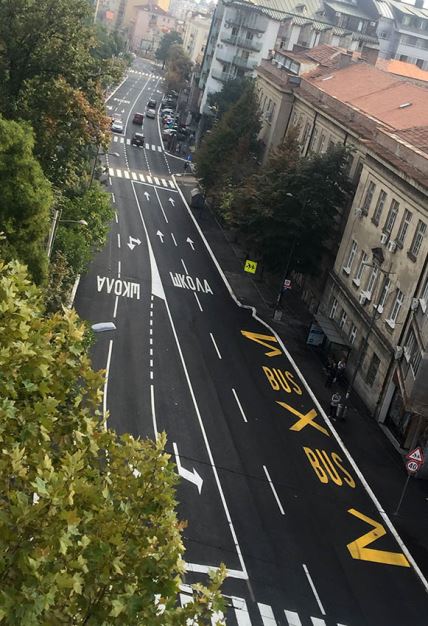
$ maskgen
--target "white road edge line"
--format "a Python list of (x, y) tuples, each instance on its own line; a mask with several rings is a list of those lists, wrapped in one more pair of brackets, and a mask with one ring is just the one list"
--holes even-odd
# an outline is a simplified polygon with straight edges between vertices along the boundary
[(428, 581), (400, 536), (359, 468), (337, 432), (308, 384), (299, 368), (277, 333), (270, 325), (258, 316), (256, 308), (252, 306), (242, 304), (236, 296), (233, 291), (206, 238), (203, 233), (186, 200), (182, 191), (177, 183), (174, 174), (172, 177), (177, 187), (178, 192), (188, 213), (225, 285), (231, 297), (238, 307), (251, 311), (253, 318), (257, 321), (276, 337), (278, 344), (294, 369), (299, 377), (303, 385), (310, 396), (323, 419), (329, 426), (334, 437), (370, 498), (379, 514), (408, 560), (425, 589), (428, 593)]
[(322, 604), (318, 593), (313, 582), (308, 570), (307, 566), (304, 564), (302, 564), (304, 570), (307, 578), (312, 590), (322, 615), (326, 616), (326, 613)]
[(109, 342), (109, 346), (108, 350), (107, 361), (105, 370), (105, 378), (103, 396), (103, 421), (105, 429), (107, 429), (107, 395), (108, 387), (109, 373), (112, 351), (113, 342), (112, 338)]
[(187, 275), (188, 275), (188, 271), (184, 262), (183, 259), (180, 259), (183, 266), (184, 270), (186, 274)]
[(196, 293), (194, 292), (193, 292), (199, 308), (202, 313), (203, 311), (203, 309), (200, 302), (198, 297)]
[(152, 383), (150, 386), (151, 403), (152, 417), (155, 440), (156, 439), (158, 438), (158, 433), (156, 417), (155, 405), (154, 390), (154, 386)]
[(209, 333), (214, 346), (217, 353), (219, 359), (222, 359), (222, 357), (219, 350), (213, 335), (211, 332)]
[(244, 422), (248, 423), (248, 421), (246, 417), (239, 399), (236, 392), (234, 388), (232, 388), (232, 391), (243, 419), (244, 421)]
[(282, 515), (286, 515), (282, 505), (278, 495), (272, 481), (269, 473), (266, 466), (264, 465), (263, 464), (263, 468), (267, 478), (272, 491), (279, 508), (280, 511)]

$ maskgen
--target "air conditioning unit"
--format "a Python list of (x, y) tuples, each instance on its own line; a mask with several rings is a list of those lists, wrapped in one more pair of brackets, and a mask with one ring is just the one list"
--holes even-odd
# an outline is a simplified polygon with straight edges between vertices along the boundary
[(388, 239), (388, 235), (385, 233), (384, 233), (381, 235), (380, 242), (383, 246), (384, 245), (387, 243)]
[(402, 357), (404, 353), (403, 347), (398, 345), (395, 347), (394, 354), (394, 359), (396, 360), (400, 360)]
[(396, 251), (397, 247), (397, 245), (395, 241), (391, 241), (388, 246), (388, 251), (394, 253)]

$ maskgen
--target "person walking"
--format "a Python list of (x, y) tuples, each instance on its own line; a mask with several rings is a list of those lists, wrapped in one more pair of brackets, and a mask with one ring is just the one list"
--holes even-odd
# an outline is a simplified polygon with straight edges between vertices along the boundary
[(184, 163), (184, 172), (187, 172), (189, 169), (190, 164), (189, 161), (186, 160)]
[(330, 403), (330, 408), (329, 417), (334, 421), (336, 421), (338, 407), (340, 403), (341, 399), (341, 395), (337, 392), (334, 392), (331, 398)]
[(325, 387), (330, 388), (332, 387), (333, 382), (336, 382), (336, 378), (337, 368), (335, 362), (331, 360), (330, 359), (328, 364), (326, 368), (327, 372), (327, 376), (325, 384)]

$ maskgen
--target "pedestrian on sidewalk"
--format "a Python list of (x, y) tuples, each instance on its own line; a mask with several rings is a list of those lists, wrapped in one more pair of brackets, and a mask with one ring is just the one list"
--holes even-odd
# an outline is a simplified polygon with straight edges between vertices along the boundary
[(343, 356), (337, 364), (336, 369), (336, 376), (337, 380), (341, 385), (344, 381), (344, 377), (346, 368), (346, 362)]
[(336, 421), (338, 406), (341, 400), (341, 396), (338, 392), (334, 392), (331, 398), (330, 403), (330, 410), (329, 417), (334, 421)]
[(187, 172), (189, 168), (190, 164), (189, 161), (186, 160), (184, 163), (184, 172)]
[(325, 382), (325, 387), (330, 388), (332, 387), (333, 382), (336, 382), (337, 368), (337, 367), (334, 361), (330, 359), (328, 363), (326, 368), (327, 372), (327, 378)]

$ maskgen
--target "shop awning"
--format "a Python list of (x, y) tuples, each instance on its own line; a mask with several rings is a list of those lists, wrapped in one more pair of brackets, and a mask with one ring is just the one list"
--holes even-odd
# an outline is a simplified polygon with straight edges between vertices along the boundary
[(335, 323), (319, 312), (314, 315), (316, 321), (323, 331), (327, 338), (330, 342), (335, 344), (347, 347), (349, 349), (353, 346), (340, 334)]

